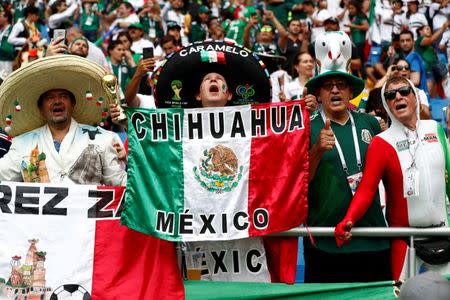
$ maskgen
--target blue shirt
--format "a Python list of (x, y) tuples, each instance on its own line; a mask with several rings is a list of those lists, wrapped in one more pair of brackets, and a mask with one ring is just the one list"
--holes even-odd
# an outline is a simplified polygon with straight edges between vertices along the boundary
[(410, 64), (411, 72), (419, 72), (420, 74), (420, 83), (419, 88), (422, 89), (426, 93), (427, 97), (429, 97), (429, 93), (427, 84), (426, 71), (424, 62), (420, 55), (417, 52), (413, 51), (408, 55), (407, 55), (406, 59), (409, 63)]

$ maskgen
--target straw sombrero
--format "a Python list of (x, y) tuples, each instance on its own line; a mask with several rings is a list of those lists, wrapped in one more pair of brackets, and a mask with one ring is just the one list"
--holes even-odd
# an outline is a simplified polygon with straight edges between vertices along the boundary
[(197, 42), (180, 49), (171, 56), (153, 75), (154, 87), (154, 97), (159, 108), (181, 107), (181, 108), (198, 107), (199, 103), (195, 97), (200, 85), (201, 80), (206, 73), (212, 72), (221, 73), (225, 77), (229, 90), (234, 92), (229, 105), (235, 105), (270, 102), (271, 95), (269, 74), (264, 64), (256, 54), (234, 43), (211, 41)]
[(20, 68), (8, 76), (0, 87), (0, 127), (8, 131), (9, 136), (13, 137), (43, 126), (47, 122), (42, 117), (38, 108), (37, 103), (39, 96), (50, 89), (66, 89), (74, 94), (76, 101), (73, 117), (79, 124), (96, 125), (105, 120), (108, 109), (108, 105), (112, 102), (105, 92), (102, 86), (102, 78), (107, 74), (104, 68), (93, 62), (84, 58), (72, 55), (60, 55), (40, 59)]
[(363, 80), (349, 73), (349, 71), (351, 60), (352, 43), (348, 35), (342, 31), (335, 31), (331, 32), (325, 32), (318, 36), (315, 41), (315, 47), (316, 63), (319, 69), (318, 75), (310, 79), (306, 84), (307, 89), (309, 93), (316, 95), (318, 89), (325, 78), (332, 76), (340, 76), (346, 79), (353, 90), (353, 98), (359, 95), (364, 89), (365, 84)]

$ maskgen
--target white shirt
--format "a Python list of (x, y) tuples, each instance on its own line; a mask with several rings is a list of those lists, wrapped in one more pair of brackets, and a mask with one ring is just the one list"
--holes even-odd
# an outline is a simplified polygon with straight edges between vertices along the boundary
[(298, 78), (295, 78), (295, 79), (288, 83), (285, 89), (285, 93), (287, 100), (298, 100), (302, 98), (303, 96), (303, 94), (304, 86), (301, 86)]
[[(136, 23), (140, 23), (139, 17), (134, 13), (133, 13), (128, 16), (123, 18), (119, 18), (115, 20), (114, 20), (109, 29), (110, 30), (117, 26), (117, 23), (129, 23), (131, 24)], [(118, 31), (123, 31), (127, 29), (119, 28)]]
[[(322, 9), (320, 10), (316, 10), (312, 16), (312, 18), (322, 22), (331, 17), (330, 13), (326, 9)], [(325, 32), (325, 28), (322, 24), (322, 26), (314, 26), (312, 27), (311, 38), (311, 42), (314, 42), (317, 37), (318, 36), (322, 33)]]
[(383, 4), (379, 2), (377, 2), (377, 4), (375, 8), (376, 19), (379, 26), (381, 40), (391, 42), (392, 38), (392, 33), (394, 24), (392, 7), (391, 9), (389, 3), (385, 3)]
[(425, 16), (421, 13), (416, 13), (409, 16), (408, 22), (409, 30), (413, 32), (414, 35), (414, 39), (417, 40), (417, 29), (423, 26), (429, 25), (427, 20)]
[(282, 77), (284, 81), (284, 86), (283, 91), (286, 95), (286, 87), (289, 81), (290, 81), (290, 77), (286, 71), (282, 70), (278, 70), (270, 74), (270, 78), (272, 89), (272, 97), (271, 102), (280, 102), (279, 95), (279, 93), (281, 89), (279, 81), (279, 77)]
[(89, 47), (88, 54), (86, 58), (95, 62), (101, 66), (106, 66), (107, 64), (106, 58), (102, 50), (92, 42), (88, 41)]
[(445, 30), (443, 34), (441, 39), (439, 43), (439, 45), (445, 45), (446, 47), (446, 53), (448, 60), (450, 57), (450, 30)]
[[(48, 172), (48, 176), (51, 183), (58, 183), (101, 184), (117, 186), (126, 184), (127, 174), (118, 159), (117, 152), (113, 146), (114, 142), (121, 144), (120, 138), (115, 133), (96, 127), (80, 124), (79, 125), (73, 118), (69, 130), (61, 143), (59, 153), (55, 149), (53, 137), (47, 125), (13, 138), (10, 150), (0, 161), (0, 181), (25, 181), (22, 169), (22, 164), (30, 164), (30, 152), (38, 145), (39, 153), (44, 152), (46, 157), (44, 162)], [(93, 140), (87, 130), (96, 132)]]
[(22, 37), (18, 37), (25, 29), (22, 22), (17, 22), (13, 27), (10, 34), (8, 38), (8, 43), (9, 43), (15, 46), (21, 46), (25, 44), (26, 40), (26, 38)]
[(416, 89), (419, 99), (420, 103), (428, 107), (429, 107), (429, 103), (428, 98), (425, 92), (424, 91), (424, 90), (416, 88), (418, 89)]
[(143, 48), (150, 47), (155, 48), (154, 44), (149, 40), (142, 38), (140, 40), (136, 41), (133, 42), (131, 46), (131, 50), (138, 54), (142, 54), (143, 52)]
[(432, 3), (430, 6), (429, 13), (432, 18), (432, 27), (433, 31), (435, 31), (439, 29), (446, 22), (447, 18), (447, 17), (450, 13), (450, 4), (443, 8), (440, 8), (440, 4), (438, 3)]
[(50, 29), (53, 29), (58, 27), (65, 21), (69, 20), (70, 17), (72, 17), (78, 7), (76, 2), (74, 1), (65, 11), (51, 15), (48, 20), (48, 25)]

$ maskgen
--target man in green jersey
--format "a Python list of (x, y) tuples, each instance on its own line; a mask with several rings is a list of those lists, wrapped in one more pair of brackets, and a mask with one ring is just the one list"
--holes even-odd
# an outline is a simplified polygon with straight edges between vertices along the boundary
[[(366, 152), (372, 137), (381, 131), (378, 121), (369, 115), (348, 110), (348, 101), (358, 95), (364, 88), (364, 81), (346, 72), (351, 56), (351, 41), (344, 32), (326, 32), (316, 38), (315, 51), (320, 69), (319, 74), (307, 82), (306, 86), (318, 99), (322, 105), (320, 110), (311, 116), (310, 151), (310, 179), (308, 201), (309, 209), (308, 226), (334, 227), (344, 216), (362, 175)], [(388, 240), (360, 238), (348, 247), (338, 248), (333, 238), (316, 238), (314, 244), (305, 239), (304, 243), (305, 255), (305, 282), (362, 282), (391, 279), (389, 261), (390, 253)], [(386, 227), (378, 195), (365, 216), (358, 222), (357, 226), (374, 227)]]

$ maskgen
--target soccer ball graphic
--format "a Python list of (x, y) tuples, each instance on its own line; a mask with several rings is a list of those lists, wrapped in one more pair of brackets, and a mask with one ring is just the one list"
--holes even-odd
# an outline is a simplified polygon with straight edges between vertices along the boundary
[(50, 300), (65, 300), (63, 299), (72, 300), (91, 300), (91, 296), (87, 290), (80, 285), (76, 284), (66, 284), (57, 288), (53, 293), (50, 298)]

